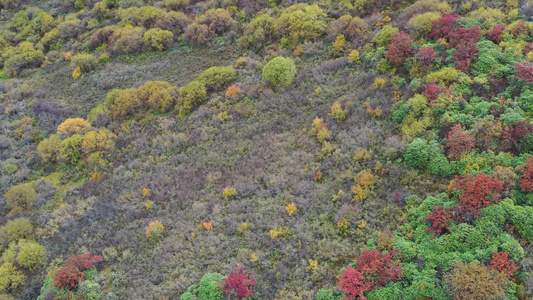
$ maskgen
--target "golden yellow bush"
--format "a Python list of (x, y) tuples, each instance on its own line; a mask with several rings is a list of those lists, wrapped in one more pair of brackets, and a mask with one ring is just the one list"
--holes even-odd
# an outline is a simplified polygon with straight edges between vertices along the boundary
[(90, 123), (85, 120), (81, 118), (68, 118), (62, 123), (58, 126), (57, 133), (59, 135), (66, 136), (70, 136), (74, 134), (84, 135), (85, 134), (89, 131), (91, 127)]
[(291, 216), (297, 211), (297, 207), (295, 206), (294, 202), (291, 202), (291, 203), (285, 206), (285, 208), (289, 216)]

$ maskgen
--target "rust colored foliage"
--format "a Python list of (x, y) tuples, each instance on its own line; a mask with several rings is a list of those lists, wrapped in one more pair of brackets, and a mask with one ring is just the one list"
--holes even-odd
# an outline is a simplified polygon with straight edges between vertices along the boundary
[(503, 36), (504, 31), (506, 27), (506, 25), (502, 24), (494, 26), (490, 31), (487, 32), (487, 38), (495, 43), (500, 43)]
[(513, 127), (507, 131), (504, 132), (504, 136), (506, 136), (510, 138), (514, 144), (517, 144), (520, 139), (521, 139), (528, 134), (533, 132), (533, 126), (530, 122), (529, 120), (525, 120), (519, 122)]
[(347, 299), (367, 299), (364, 295), (364, 291), (371, 291), (378, 287), (382, 287), (388, 282), (401, 280), (403, 273), (401, 269), (401, 264), (395, 261), (396, 249), (394, 248), (389, 252), (378, 252), (378, 250), (369, 251), (366, 248), (363, 252), (357, 259), (357, 265), (353, 268), (348, 268), (338, 277), (339, 281), (339, 287), (343, 292)]
[(518, 36), (522, 34), (527, 35), (529, 32), (529, 24), (524, 20), (520, 20), (517, 26), (510, 30), (510, 33), (515, 36)]
[(452, 181), (450, 186), (451, 190), (461, 190), (464, 192), (458, 196), (460, 201), (465, 207), (477, 209), (490, 206), (500, 201), (502, 196), (503, 186), (497, 177), (491, 178), (490, 176), (483, 174), (479, 174), (471, 180), (467, 180), (473, 176), (460, 176)]
[(72, 256), (68, 258), (65, 262), (65, 265), (69, 267), (74, 267), (78, 268), (81, 267), (90, 270), (94, 268), (94, 264), (97, 263), (102, 262), (103, 260), (102, 256), (97, 255), (93, 255), (89, 253), (86, 254), (77, 256)]
[(442, 91), (440, 87), (434, 83), (429, 84), (425, 85), (424, 84), (425, 91), (424, 89), (423, 95), (429, 100), (436, 100)]
[(71, 266), (67, 266), (57, 270), (52, 273), (52, 279), (53, 283), (52, 286), (59, 289), (73, 289), (77, 287), (78, 282), (86, 280), (85, 279), (87, 276), (76, 267)]
[(240, 299), (254, 294), (253, 288), (257, 282), (253, 276), (248, 276), (244, 271), (245, 267), (243, 266), (233, 265), (233, 272), (226, 277), (223, 284), (223, 290), (225, 294), (234, 294)]
[(508, 278), (512, 278), (517, 268), (509, 259), (507, 251), (499, 252), (493, 252), (492, 255), (492, 259), (490, 262), (490, 268), (501, 273), (505, 274)]
[(520, 186), (521, 184), (521, 191), (524, 192), (532, 192), (533, 190), (533, 157), (529, 157), (526, 162), (526, 166), (519, 166), (518, 169), (525, 172), (521, 175)]
[(460, 204), (455, 206), (452, 210), (452, 215), (453, 219), (456, 224), (467, 223), (473, 225), (475, 220), (481, 218), (481, 213), (476, 209), (470, 206), (466, 206), (462, 204)]
[(442, 206), (434, 206), (432, 212), (427, 215), (424, 219), (425, 222), (429, 222), (431, 226), (426, 229), (426, 232), (430, 232), (434, 234), (441, 235), (447, 233), (452, 222), (452, 215), (450, 211)]
[(451, 270), (447, 282), (450, 286), (452, 299), (457, 300), (462, 300), (466, 299), (475, 300), (498, 299), (505, 295), (505, 286), (507, 283), (507, 279), (504, 274), (492, 270), (486, 266), (477, 262), (463, 263), (465, 262), (458, 262)]
[(363, 273), (353, 268), (347, 268), (339, 277), (338, 275), (339, 284), (338, 286), (340, 290), (342, 290), (346, 300), (365, 299), (364, 292), (371, 290), (371, 285), (369, 282), (365, 282), (364, 279)]
[(423, 67), (428, 67), (432, 65), (434, 61), (439, 58), (438, 57), (436, 51), (431, 47), (426, 47), (428, 48), (423, 48), (419, 50), (416, 54), (417, 59)]
[(530, 43), (526, 45), (523, 50), (523, 54), (526, 55), (533, 50), (533, 43)]
[(56, 270), (52, 273), (52, 277), (53, 287), (60, 289), (71, 289), (76, 288), (78, 283), (85, 280), (86, 276), (80, 269), (81, 268), (89, 270), (93, 269), (95, 263), (103, 262), (103, 257), (96, 255), (87, 254), (76, 256), (72, 256), (65, 260), (65, 267)]
[(412, 38), (409, 35), (402, 31), (397, 32), (391, 35), (391, 42), (387, 48), (387, 52), (386, 57), (391, 62), (397, 64), (403, 63), (406, 58), (410, 57), (414, 54), (414, 50), (411, 45), (413, 42)]
[(447, 146), (449, 148), (448, 155), (451, 159), (458, 159), (464, 154), (469, 152), (475, 145), (475, 138), (474, 134), (468, 131), (465, 131), (465, 127), (460, 124), (454, 125), (447, 134), (448, 141)]
[(471, 59), (474, 59), (479, 51), (477, 44), (479, 40), (482, 36), (482, 32), (478, 24), (476, 26), (468, 28), (459, 28), (453, 31), (453, 33), (449, 35), (449, 40), (451, 48), (455, 48), (453, 52), (454, 56), (454, 60), (456, 63), (456, 69), (457, 69), (463, 72), (468, 72), (470, 65)]
[(230, 86), (229, 86), (227, 90), (226, 95), (227, 98), (231, 98), (234, 95), (241, 91), (241, 88), (238, 86), (234, 84)]
[(442, 16), (437, 20), (433, 22), (433, 30), (429, 36), (429, 37), (433, 39), (448, 38), (454, 29), (455, 26), (460, 18), (457, 14), (453, 15), (447, 14)]
[(529, 64), (525, 64), (515, 63), (515, 68), (517, 72), (517, 74), (516, 78), (526, 81), (529, 85), (533, 83), (533, 66)]

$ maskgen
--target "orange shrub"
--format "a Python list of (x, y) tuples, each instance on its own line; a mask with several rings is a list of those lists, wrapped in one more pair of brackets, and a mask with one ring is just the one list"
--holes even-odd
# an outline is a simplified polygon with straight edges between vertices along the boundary
[(148, 227), (146, 230), (146, 236), (152, 243), (156, 243), (161, 239), (163, 231), (166, 229), (160, 221), (153, 221), (151, 222), (150, 222)]
[(238, 86), (234, 84), (230, 86), (229, 86), (226, 93), (226, 97), (229, 98), (241, 91), (241, 88)]

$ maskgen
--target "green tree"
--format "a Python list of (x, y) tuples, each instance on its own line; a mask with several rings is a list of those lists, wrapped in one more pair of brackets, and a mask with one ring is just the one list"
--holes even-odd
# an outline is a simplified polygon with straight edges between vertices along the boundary
[(228, 84), (235, 80), (236, 76), (236, 73), (233, 67), (229, 66), (223, 67), (219, 67), (215, 66), (208, 69), (203, 72), (198, 76), (197, 80), (205, 85), (207, 89), (214, 90), (218, 90), (226, 88)]
[(166, 50), (171, 42), (172, 42), (174, 38), (174, 34), (170, 31), (166, 30), (162, 30), (158, 28), (154, 28), (145, 32), (143, 39), (144, 43), (148, 48), (160, 51)]
[(43, 265), (45, 261), (46, 251), (45, 247), (34, 241), (20, 240), (19, 243), (19, 252), (16, 258), (19, 265), (27, 268), (31, 270), (35, 269), (35, 267), (39, 265)]
[(198, 81), (193, 81), (185, 86), (179, 88), (178, 93), (179, 91), (178, 105), (177, 109), (180, 110), (180, 113), (188, 113), (192, 111), (196, 107), (205, 101), (207, 96), (207, 92), (206, 88), (204, 84)]
[(10, 214), (16, 214), (21, 212), (32, 208), (35, 202), (36, 197), (36, 193), (34, 189), (34, 185), (31, 183), (24, 183), (12, 187), (5, 193), (6, 205), (11, 210)]
[(276, 57), (267, 63), (263, 69), (262, 74), (263, 78), (268, 81), (274, 86), (290, 86), (295, 78), (296, 74), (296, 67), (293, 60), (289, 58), (280, 57)]
[(0, 228), (0, 244), (6, 245), (12, 242), (16, 242), (21, 239), (30, 239), (33, 235), (33, 227), (31, 223), (28, 219), (24, 218), (18, 218), (13, 220), (8, 220), (7, 224)]
[(202, 278), (199, 285), (199, 290), (198, 295), (200, 300), (223, 300), (223, 289), (221, 284), (224, 282), (224, 276), (218, 273), (206, 273)]

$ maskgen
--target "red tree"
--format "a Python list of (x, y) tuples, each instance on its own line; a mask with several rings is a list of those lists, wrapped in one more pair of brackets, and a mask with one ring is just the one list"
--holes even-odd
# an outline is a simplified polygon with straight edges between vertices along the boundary
[(346, 297), (345, 300), (366, 299), (363, 292), (367, 291), (371, 291), (371, 287), (370, 283), (364, 281), (365, 277), (364, 278), (363, 273), (353, 268), (347, 268), (342, 274), (338, 276), (339, 283), (338, 287), (343, 293)]
[(434, 61), (439, 58), (438, 57), (436, 51), (431, 47), (421, 48), (416, 54), (417, 59), (423, 67), (428, 67), (432, 65)]
[(504, 136), (509, 138), (514, 145), (516, 146), (520, 140), (521, 139), (525, 136), (533, 132), (533, 125), (531, 124), (529, 120), (524, 120), (519, 122), (513, 127), (507, 131), (504, 132)]
[(70, 266), (78, 268), (81, 267), (89, 270), (94, 268), (94, 264), (97, 263), (102, 262), (103, 260), (102, 256), (97, 255), (93, 255), (89, 253), (86, 254), (77, 256), (72, 256), (68, 258), (65, 262), (65, 266)]
[(468, 72), (471, 59), (475, 58), (479, 50), (477, 44), (479, 40), (482, 36), (482, 32), (479, 26), (478, 25), (468, 28), (457, 28), (449, 35), (449, 39), (451, 48), (454, 48), (453, 55), (454, 53), (454, 60), (456, 63), (456, 68), (461, 71)]
[(225, 294), (230, 294), (234, 291), (238, 298), (244, 298), (242, 297), (253, 295), (254, 291), (252, 288), (256, 285), (256, 279), (252, 276), (249, 277), (244, 271), (244, 266), (234, 265), (232, 273), (228, 275), (223, 284), (223, 289)]
[(525, 64), (515, 63), (515, 68), (517, 72), (517, 74), (516, 78), (526, 81), (529, 85), (533, 83), (533, 66), (529, 64)]
[(478, 209), (489, 206), (500, 201), (502, 196), (501, 193), (503, 190), (503, 186), (497, 177), (491, 178), (490, 176), (480, 173), (474, 178), (469, 182), (467, 183), (463, 190), (463, 193), (459, 195), (459, 200), (464, 206), (473, 208)]
[(430, 84), (424, 85), (425, 91), (424, 89), (423, 95), (429, 100), (436, 100), (442, 91), (442, 90), (439, 86), (434, 83), (432, 83)]
[(452, 32), (453, 31), (455, 26), (460, 18), (457, 14), (454, 15), (448, 14), (444, 15), (443, 15), (437, 20), (433, 21), (433, 30), (429, 37), (433, 39), (445, 38), (449, 38), (449, 36)]
[(490, 268), (504, 274), (509, 278), (512, 278), (517, 268), (509, 259), (507, 251), (499, 252), (493, 252), (492, 255), (492, 259), (490, 262)]
[(526, 45), (523, 50), (523, 54), (526, 55), (533, 50), (533, 43), (530, 43)]
[(391, 251), (381, 253), (376, 250), (370, 251), (366, 248), (357, 259), (357, 265), (353, 268), (348, 268), (338, 277), (339, 281), (339, 287), (347, 298), (345, 299), (358, 299), (356, 298), (365, 299), (364, 292), (373, 290), (377, 287), (382, 287), (389, 281), (396, 281), (401, 280), (403, 273), (400, 262), (393, 261), (396, 254), (396, 249), (391, 249)]
[(387, 50), (386, 58), (391, 62), (397, 64), (403, 63), (404, 60), (414, 54), (414, 49), (410, 46), (413, 42), (412, 38), (409, 35), (402, 31), (397, 32), (391, 35), (391, 43), (388, 45)]
[(76, 267), (69, 266), (58, 269), (52, 273), (52, 286), (59, 289), (72, 289), (77, 287), (78, 282), (85, 280), (86, 276), (87, 275), (82, 272)]
[(460, 124), (454, 125), (447, 134), (448, 141), (446, 146), (449, 148), (448, 155), (451, 159), (458, 159), (464, 154), (469, 152), (475, 145), (475, 138), (474, 134), (468, 131), (465, 131), (465, 127)]
[(524, 20), (520, 20), (517, 26), (511, 30), (510, 29), (510, 33), (514, 35), (514, 36), (518, 36), (522, 34), (527, 35), (529, 32), (529, 24)]
[(470, 206), (466, 206), (460, 203), (459, 204), (455, 206), (452, 210), (452, 217), (454, 221), (456, 224), (467, 223), (473, 225), (475, 220), (481, 218), (481, 214), (480, 213), (477, 209)]
[(487, 38), (495, 43), (497, 43), (501, 42), (501, 39), (503, 35), (506, 25), (501, 24), (503, 25), (498, 25), (494, 26), (491, 30), (487, 32)]
[(441, 235), (448, 232), (450, 226), (452, 222), (452, 215), (450, 211), (442, 206), (434, 206), (432, 212), (427, 215), (424, 219), (425, 222), (429, 222), (431, 226), (426, 229), (426, 232), (430, 232), (434, 234)]
[(528, 158), (526, 162), (526, 166), (519, 166), (518, 169), (525, 172), (521, 175), (521, 182), (520, 180), (521, 190), (523, 192), (532, 192), (533, 190), (533, 156), (529, 158)]
[(71, 289), (76, 288), (79, 282), (85, 280), (86, 276), (80, 269), (80, 267), (89, 270), (94, 268), (94, 264), (103, 261), (103, 259), (101, 256), (89, 254), (83, 254), (85, 255), (72, 256), (65, 260), (65, 267), (55, 270), (52, 274), (53, 287), (60, 289), (66, 288)]

